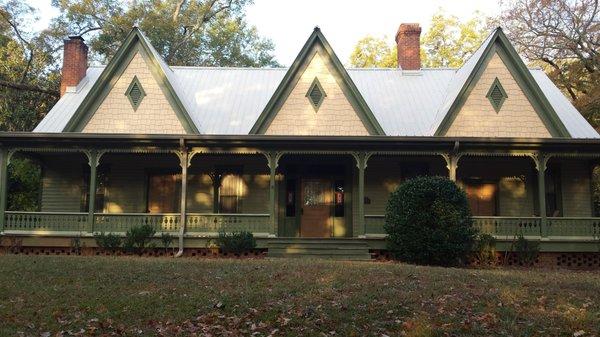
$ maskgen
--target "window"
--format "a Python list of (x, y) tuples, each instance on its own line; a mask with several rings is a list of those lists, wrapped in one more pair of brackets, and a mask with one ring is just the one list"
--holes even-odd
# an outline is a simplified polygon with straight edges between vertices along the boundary
[(553, 217), (562, 216), (561, 184), (560, 173), (560, 168), (556, 165), (549, 165), (546, 172), (545, 184), (546, 204), (546, 216)]
[(135, 75), (125, 93), (135, 111), (138, 108), (146, 94), (141, 84)]
[[(94, 212), (103, 212), (105, 207), (107, 190), (109, 181), (109, 176), (110, 170), (108, 165), (100, 164), (97, 168), (96, 172), (97, 176), (96, 181), (96, 187), (95, 208)], [(83, 176), (82, 193), (80, 209), (81, 212), (89, 212), (89, 201), (90, 179), (90, 167), (86, 163), (83, 167)]]
[(497, 216), (497, 204), (498, 182), (484, 181), (477, 179), (466, 179), (464, 183), (468, 201), (473, 216)]
[(148, 173), (147, 204), (147, 211), (150, 213), (175, 213), (180, 211), (181, 189), (181, 174), (175, 172), (164, 171), (160, 172)]
[(306, 96), (315, 110), (315, 112), (318, 110), (324, 99), (327, 96), (320, 83), (316, 77), (315, 78), (308, 91), (306, 94)]
[(494, 108), (497, 113), (499, 112), (504, 102), (508, 97), (500, 82), (498, 78), (495, 79), (486, 96)]
[(286, 206), (286, 217), (295, 217), (296, 215), (296, 180), (294, 179), (288, 179), (286, 183), (286, 198), (285, 202)]
[(217, 192), (219, 205), (218, 210), (219, 213), (240, 213), (241, 209), (241, 197), (243, 193), (244, 182), (242, 176), (241, 168), (235, 167), (223, 167), (215, 169), (221, 174), (220, 185)]

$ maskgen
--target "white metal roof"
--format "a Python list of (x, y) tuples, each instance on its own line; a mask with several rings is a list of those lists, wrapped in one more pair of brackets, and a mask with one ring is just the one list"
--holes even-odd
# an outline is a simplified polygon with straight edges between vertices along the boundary
[[(250, 130), (286, 73), (287, 69), (248, 68), (170, 67), (169, 78), (197, 127), (204, 134), (218, 134), (225, 135), (248, 134)], [(460, 87), (465, 69), (423, 69), (419, 71), (404, 71), (397, 69), (370, 69), (348, 69), (349, 74), (387, 135), (392, 136), (432, 136), (440, 119), (440, 113), (453, 95), (456, 87)], [(90, 67), (84, 79), (77, 88), (70, 88), (35, 129), (34, 132), (61, 132), (102, 72), (103, 67)], [(532, 75), (544, 93), (573, 138), (600, 138), (597, 133), (542, 71), (538, 69), (531, 69)], [(468, 68), (475, 55), (462, 68)]]

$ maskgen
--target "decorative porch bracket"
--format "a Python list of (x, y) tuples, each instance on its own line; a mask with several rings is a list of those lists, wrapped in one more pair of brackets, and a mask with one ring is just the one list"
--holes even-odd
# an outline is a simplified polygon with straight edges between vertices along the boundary
[(263, 152), (263, 154), (267, 160), (267, 164), (270, 170), (269, 198), (269, 210), (271, 226), (271, 236), (277, 236), (278, 228), (278, 224), (276, 210), (276, 171), (280, 159), (284, 154), (284, 152), (276, 152)]
[(353, 152), (352, 155), (355, 159), (358, 170), (358, 213), (358, 218), (359, 224), (362, 228), (362, 235), (359, 235), (359, 237), (366, 237), (367, 231), (367, 225), (365, 220), (364, 203), (365, 174), (369, 158), (375, 153), (371, 152)]
[(83, 150), (88, 159), (88, 164), (90, 168), (89, 194), (88, 203), (88, 215), (87, 219), (88, 227), (88, 232), (93, 235), (94, 232), (94, 216), (96, 200), (97, 182), (97, 169), (100, 163), (100, 160), (104, 153), (104, 151), (92, 150)]
[(457, 180), (457, 175), (458, 163), (463, 154), (459, 153), (450, 153), (448, 154), (441, 154), (441, 155), (444, 159), (446, 162), (446, 167), (448, 170), (448, 177), (451, 181), (456, 182)]

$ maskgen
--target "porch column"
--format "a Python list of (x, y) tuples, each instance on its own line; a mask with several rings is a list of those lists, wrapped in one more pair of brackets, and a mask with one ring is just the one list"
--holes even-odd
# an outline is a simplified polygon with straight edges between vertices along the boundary
[(361, 152), (359, 153), (355, 153), (354, 156), (358, 170), (358, 191), (357, 195), (358, 203), (358, 218), (359, 224), (362, 228), (362, 237), (366, 237), (367, 231), (364, 208), (364, 199), (365, 177), (365, 168), (366, 170), (368, 160), (371, 154), (369, 153)]
[(7, 187), (8, 179), (8, 169), (7, 171), (8, 163), (8, 158), (9, 156), (8, 149), (4, 148), (0, 148), (0, 232), (4, 231), (5, 223), (5, 212), (6, 210), (8, 186)]
[(179, 245), (179, 251), (181, 252), (183, 248), (184, 235), (186, 230), (187, 202), (187, 176), (188, 168), (191, 163), (188, 159), (189, 157), (188, 149), (184, 147), (178, 154), (180, 160), (181, 174), (181, 186), (180, 209), (180, 222)]
[(282, 154), (278, 152), (270, 152), (265, 154), (268, 162), (268, 166), (270, 170), (269, 198), (269, 210), (271, 226), (271, 231), (270, 235), (277, 236), (278, 225), (278, 221), (276, 211), (276, 170), (278, 166), (278, 162)]
[(88, 202), (88, 217), (87, 221), (88, 225), (88, 232), (93, 234), (94, 230), (94, 220), (95, 205), (97, 186), (97, 167), (99, 163), (101, 155), (97, 150), (92, 150), (85, 152), (88, 157), (88, 163), (90, 167), (89, 195)]
[(548, 233), (546, 208), (545, 177), (546, 163), (547, 159), (545, 154), (543, 152), (539, 152), (537, 155), (536, 165), (538, 181), (538, 197), (539, 203), (540, 221), (540, 234), (542, 237), (546, 237)]

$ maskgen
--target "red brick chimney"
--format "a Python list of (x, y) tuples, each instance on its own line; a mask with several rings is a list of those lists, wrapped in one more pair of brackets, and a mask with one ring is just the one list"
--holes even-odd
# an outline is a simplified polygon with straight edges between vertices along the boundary
[(397, 44), (398, 64), (399, 67), (404, 70), (418, 70), (421, 68), (420, 49), (420, 40), (421, 28), (418, 23), (402, 23), (399, 28), (395, 40)]
[(64, 52), (61, 83), (60, 88), (60, 93), (63, 97), (67, 87), (73, 86), (77, 86), (80, 81), (85, 77), (88, 64), (88, 48), (81, 36), (70, 36), (68, 39), (64, 40)]

